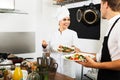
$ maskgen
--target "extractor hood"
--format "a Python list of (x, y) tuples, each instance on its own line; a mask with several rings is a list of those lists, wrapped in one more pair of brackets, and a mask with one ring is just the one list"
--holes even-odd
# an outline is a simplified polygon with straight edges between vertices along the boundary
[(23, 11), (17, 10), (15, 8), (15, 0), (0, 0), (0, 13), (11, 13), (24, 14), (28, 14), (24, 12)]

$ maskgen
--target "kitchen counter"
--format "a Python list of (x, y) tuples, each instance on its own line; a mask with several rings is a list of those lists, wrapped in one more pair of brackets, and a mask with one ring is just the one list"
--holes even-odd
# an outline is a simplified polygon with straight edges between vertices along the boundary
[(55, 76), (55, 79), (53, 80), (75, 80), (75, 79), (62, 74), (57, 72)]

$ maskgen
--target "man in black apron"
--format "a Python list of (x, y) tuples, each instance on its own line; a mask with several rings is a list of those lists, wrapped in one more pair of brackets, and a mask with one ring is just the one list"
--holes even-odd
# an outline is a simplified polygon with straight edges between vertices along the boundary
[[(113, 36), (110, 36), (113, 30), (113, 29), (117, 27), (120, 28), (120, 25), (117, 24), (120, 24), (120, 0), (102, 0), (101, 3), (101, 8), (102, 18), (114, 21), (109, 31), (107, 36), (104, 37), (103, 48), (102, 46), (101, 54), (101, 58), (100, 62), (96, 62), (96, 60), (90, 59), (92, 58), (86, 56), (86, 62), (78, 62), (78, 63), (83, 65), (84, 66), (88, 67), (95, 68), (99, 69), (98, 72), (97, 80), (120, 80), (120, 58), (118, 58), (114, 60), (112, 59), (113, 57), (110, 52), (109, 43), (108, 45), (109, 39)], [(118, 51), (117, 54), (119, 57), (120, 55), (119, 51), (120, 53), (119, 47), (120, 47), (117, 43), (115, 46), (115, 47), (112, 47), (113, 48), (116, 48), (117, 51)], [(117, 31), (114, 31), (114, 33), (119, 33)], [(115, 40), (118, 42), (116, 43), (120, 42), (119, 40)], [(117, 20), (113, 20), (114, 19), (112, 18), (116, 19)], [(114, 40), (113, 38), (112, 40)], [(117, 47), (117, 48), (116, 47), (116, 45)]]

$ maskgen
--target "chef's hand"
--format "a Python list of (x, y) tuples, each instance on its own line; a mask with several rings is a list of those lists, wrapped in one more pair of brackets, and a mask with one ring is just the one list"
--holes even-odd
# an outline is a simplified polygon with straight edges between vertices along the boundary
[(78, 48), (76, 47), (75, 47), (74, 52), (77, 53), (82, 51)]
[(74, 53), (78, 53), (82, 51), (81, 50), (75, 46), (74, 45), (70, 46), (74, 48)]
[(76, 62), (86, 67), (95, 68), (95, 67), (97, 64), (97, 62), (95, 60), (88, 56), (85, 56), (86, 59), (85, 62), (77, 61)]
[(48, 44), (44, 39), (42, 42), (42, 47), (45, 48), (46, 48)]

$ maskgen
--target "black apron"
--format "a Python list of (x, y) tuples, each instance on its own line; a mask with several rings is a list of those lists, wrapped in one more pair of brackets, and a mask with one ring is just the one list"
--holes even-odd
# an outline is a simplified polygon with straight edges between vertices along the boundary
[[(120, 80), (120, 71), (111, 70), (105, 69), (99, 69), (98, 73), (97, 80)], [(111, 58), (108, 47), (108, 39), (111, 31), (117, 22), (120, 18), (118, 18), (114, 23), (111, 28), (108, 34), (108, 36), (104, 37), (103, 48), (102, 49), (101, 62), (107, 62), (111, 61)]]

